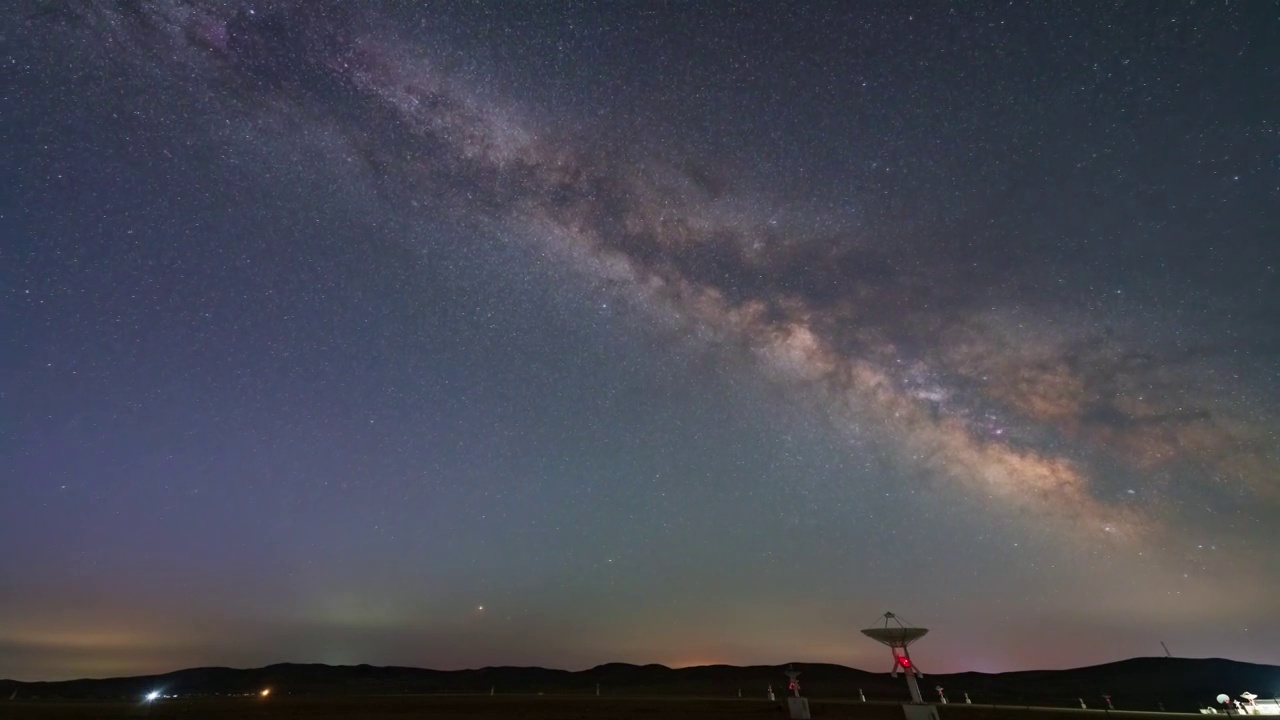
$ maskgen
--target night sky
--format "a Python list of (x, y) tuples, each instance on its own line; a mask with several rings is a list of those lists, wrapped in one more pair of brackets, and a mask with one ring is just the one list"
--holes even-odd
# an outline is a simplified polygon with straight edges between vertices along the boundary
[(925, 672), (1063, 667), (1159, 653), (1280, 661), (1280, 5), (1275, 2), (1027, 3), (338, 2), (334, 0), (13, 0), (0, 9), (0, 292), (0, 678), (53, 679), (294, 661), (457, 668), (516, 663), (578, 669), (609, 661), (669, 664), (831, 662), (886, 672), (889, 653), (856, 633), (889, 609), (932, 631), (914, 653)]

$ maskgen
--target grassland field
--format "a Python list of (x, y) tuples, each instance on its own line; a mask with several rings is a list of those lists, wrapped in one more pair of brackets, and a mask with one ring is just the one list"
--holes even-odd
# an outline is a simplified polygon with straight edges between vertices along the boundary
[[(779, 720), (787, 717), (784, 703), (760, 699), (545, 696), (461, 696), (419, 695), (415, 696), (325, 696), (164, 699), (154, 702), (0, 701), (0, 720), (597, 720)], [(954, 704), (939, 706), (942, 720), (1110, 720), (1189, 720), (1193, 715), (1183, 714)], [(903, 716), (899, 705), (892, 703), (810, 699), (813, 720), (900, 720)]]

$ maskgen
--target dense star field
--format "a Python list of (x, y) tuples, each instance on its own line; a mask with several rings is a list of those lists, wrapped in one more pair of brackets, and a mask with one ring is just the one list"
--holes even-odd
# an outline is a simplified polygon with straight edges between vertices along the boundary
[(1280, 547), (1280, 8), (1274, 2), (1089, 4), (983, 3), (338, 2), (329, 0), (17, 0), (2, 11), (3, 423), (0, 427), (0, 678), (53, 679), (285, 661), (430, 666), (832, 662), (887, 671), (888, 653), (855, 632), (889, 609), (933, 630), (914, 655), (925, 672), (1059, 667), (1160, 653), (1276, 662)]

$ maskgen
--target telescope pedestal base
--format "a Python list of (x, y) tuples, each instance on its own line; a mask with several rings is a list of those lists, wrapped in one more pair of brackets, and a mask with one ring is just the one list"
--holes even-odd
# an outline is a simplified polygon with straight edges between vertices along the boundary
[(940, 720), (939, 714), (937, 709), (934, 705), (918, 704), (903, 704), (904, 720)]

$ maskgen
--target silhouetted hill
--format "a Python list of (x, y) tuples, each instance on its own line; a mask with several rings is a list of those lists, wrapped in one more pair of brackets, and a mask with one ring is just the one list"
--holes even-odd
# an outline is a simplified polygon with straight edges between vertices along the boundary
[[(782, 666), (709, 666), (674, 669), (659, 665), (611, 663), (578, 672), (532, 667), (490, 667), (453, 672), (404, 667), (334, 666), (314, 664), (281, 664), (255, 669), (195, 668), (154, 676), (48, 682), (0, 681), (0, 697), (43, 698), (88, 699), (136, 699), (153, 690), (180, 695), (219, 695), (255, 693), (268, 686), (274, 693), (348, 695), (373, 694), (484, 694), (492, 689), (499, 694), (592, 694), (599, 683), (603, 695), (637, 695), (736, 696), (740, 688), (745, 696), (762, 696), (770, 683), (780, 695), (786, 684)], [(1280, 667), (1217, 659), (1139, 658), (1077, 669), (988, 674), (972, 672), (927, 676), (921, 684), (931, 699), (935, 685), (943, 686), (952, 702), (963, 702), (966, 691), (975, 703), (1056, 706), (1077, 706), (1081, 697), (1092, 707), (1104, 707), (1103, 694), (1112, 694), (1116, 709), (1147, 709), (1190, 710), (1212, 703), (1216, 694), (1252, 691), (1266, 698), (1280, 692)], [(870, 701), (906, 699), (904, 680), (832, 664), (796, 663), (805, 695), (815, 698), (857, 698), (860, 688)]]

